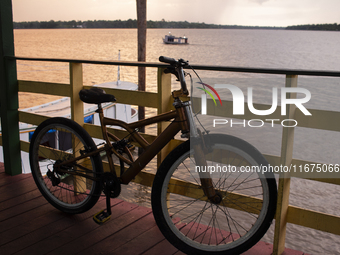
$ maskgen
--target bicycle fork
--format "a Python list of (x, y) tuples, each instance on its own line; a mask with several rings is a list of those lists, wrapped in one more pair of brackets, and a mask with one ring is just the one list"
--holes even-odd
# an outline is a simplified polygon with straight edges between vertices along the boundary
[[(194, 120), (193, 114), (190, 102), (184, 102), (183, 104), (190, 126), (190, 133), (191, 145), (194, 150), (194, 157), (196, 166), (200, 166), (199, 169), (207, 169), (207, 161), (204, 152), (208, 150), (204, 141), (204, 138), (201, 132), (197, 129), (196, 124)], [(198, 171), (200, 180), (204, 193), (213, 204), (219, 204), (222, 200), (222, 196), (214, 188), (213, 182), (211, 177), (209, 171)]]

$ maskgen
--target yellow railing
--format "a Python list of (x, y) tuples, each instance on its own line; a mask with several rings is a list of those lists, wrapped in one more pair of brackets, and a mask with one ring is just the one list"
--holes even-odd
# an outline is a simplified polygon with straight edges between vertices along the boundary
[[(70, 70), (70, 83), (66, 84), (26, 81), (18, 81), (19, 91), (71, 97), (71, 118), (83, 126), (92, 137), (101, 138), (101, 132), (100, 127), (84, 123), (83, 114), (83, 104), (79, 99), (78, 94), (81, 89), (91, 87), (83, 85), (82, 74), (82, 63), (111, 65), (140, 66), (158, 68), (157, 83), (158, 93), (102, 88), (108, 93), (112, 93), (118, 98), (120, 103), (138, 105), (148, 107), (157, 108), (159, 114), (171, 110), (171, 75), (162, 73), (165, 65), (158, 63), (120, 62), (74, 60), (38, 59), (16, 57), (17, 60), (50, 61), (69, 62)], [(278, 188), (278, 199), (274, 240), (274, 254), (281, 254), (284, 248), (286, 223), (291, 223), (335, 234), (340, 235), (340, 217), (297, 207), (289, 205), (290, 178), (280, 178)], [(340, 131), (340, 126), (339, 122), (340, 118), (340, 112), (316, 110), (310, 110), (314, 118), (307, 118), (298, 111), (295, 112), (294, 106), (290, 106), (287, 113), (289, 119), (297, 119), (299, 126), (325, 130)], [(335, 76), (340, 77), (340, 73), (327, 72), (299, 71), (285, 70), (263, 69), (199, 66), (193, 68), (205, 70), (262, 73), (270, 73), (286, 75), (286, 87), (296, 87), (298, 74), (325, 76)], [(294, 137), (294, 128), (283, 128), (281, 152), (281, 156), (265, 155), (271, 165), (281, 165), (316, 163), (299, 160), (292, 158)], [(232, 102), (223, 100), (223, 108), (219, 109), (209, 106), (212, 102), (208, 101), (208, 110), (208, 114), (225, 117), (233, 117), (231, 112)], [(21, 122), (37, 125), (49, 117), (19, 111), (19, 118)], [(135, 181), (148, 186), (152, 186), (153, 174), (142, 172), (136, 177)], [(171, 149), (182, 142), (174, 139), (158, 156), (158, 163), (160, 163)], [(312, 180), (340, 185), (340, 179), (325, 179), (320, 178)], [(21, 150), (28, 152), (29, 142), (20, 141)], [(270, 117), (274, 119), (282, 119), (279, 108)], [(124, 135), (126, 131), (109, 129), (118, 136)], [(254, 104), (255, 109), (269, 109), (266, 105)], [(252, 120), (255, 116), (246, 111), (244, 118)], [(144, 134), (144, 138), (151, 142), (156, 136)], [(162, 131), (167, 125), (162, 123), (158, 125), (158, 132)]]

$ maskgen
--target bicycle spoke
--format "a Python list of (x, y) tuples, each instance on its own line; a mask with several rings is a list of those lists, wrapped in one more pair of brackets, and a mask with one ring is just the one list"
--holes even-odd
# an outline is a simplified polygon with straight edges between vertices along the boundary
[[(190, 171), (195, 164), (194, 155), (194, 150), (190, 149), (171, 166), (163, 169), (166, 177), (162, 187), (162, 199), (166, 199), (166, 203), (161, 200), (163, 204), (163, 217), (172, 219), (167, 224), (175, 224), (175, 228), (170, 227), (168, 231), (173, 232), (176, 237), (176, 241), (199, 250), (203, 250), (208, 254), (218, 251), (224, 251), (227, 255), (229, 250), (246, 251), (241, 247), (251, 239), (259, 240), (264, 233), (257, 234), (260, 228), (266, 219), (264, 217), (268, 210), (268, 187), (264, 188), (268, 181), (259, 174), (255, 173), (245, 173), (238, 171), (209, 172), (213, 186), (218, 195), (222, 197), (221, 202), (215, 204), (207, 198), (201, 184), (200, 174), (195, 171)], [(215, 142), (219, 145), (213, 146), (207, 157), (207, 167), (212, 169), (218, 165), (222, 167), (228, 165), (232, 166), (237, 169), (244, 166), (261, 165), (252, 160), (252, 156), (242, 155), (242, 150), (238, 149), (233, 151), (233, 146), (227, 145), (225, 151), (223, 142), (219, 144), (220, 140), (216, 138)], [(217, 151), (216, 155), (213, 151)]]
[[(100, 161), (99, 155), (94, 155), (78, 159), (77, 157), (85, 154), (90, 150), (96, 148), (91, 137), (81, 127), (70, 120), (63, 118), (50, 118), (38, 126), (31, 140), (32, 150), (30, 149), (31, 168), (37, 184), (41, 189), (47, 200), (57, 208), (64, 211), (74, 213), (79, 213), (87, 210), (94, 205), (100, 194), (100, 183), (97, 175), (102, 172), (100, 166), (96, 172), (95, 161), (98, 165)], [(69, 163), (63, 165), (64, 161)]]

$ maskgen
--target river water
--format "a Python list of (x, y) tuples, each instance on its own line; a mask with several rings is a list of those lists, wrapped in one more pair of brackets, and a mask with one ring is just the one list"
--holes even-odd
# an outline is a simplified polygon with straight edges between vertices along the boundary
[[(267, 68), (322, 70), (340, 71), (340, 33), (334, 32), (268, 30), (203, 30), (199, 29), (171, 30), (173, 35), (189, 37), (189, 45), (164, 45), (161, 38), (170, 31), (161, 29), (150, 29), (147, 33), (147, 61), (157, 62), (160, 55), (189, 60), (191, 64)], [(137, 31), (133, 29), (61, 29), (59, 30), (14, 30), (15, 54), (19, 56), (51, 58), (106, 60), (117, 60), (120, 49), (121, 60), (132, 61), (137, 60)], [(296, 127), (294, 149), (294, 158), (336, 164), (340, 164), (339, 153), (340, 135), (336, 132), (329, 132)], [(340, 186), (298, 179), (292, 179), (291, 185), (290, 204), (309, 209), (339, 216)], [(340, 254), (340, 241), (338, 236), (294, 225), (288, 224), (286, 247), (312, 254)], [(340, 78), (321, 78), (299, 77), (299, 86), (308, 89), (313, 96), (306, 106), (310, 108), (335, 111), (340, 111)], [(18, 79), (69, 83), (68, 64), (62, 63), (18, 61)], [(259, 129), (239, 128), (229, 128), (226, 132), (246, 140), (266, 154), (280, 155), (282, 127), (266, 128)], [(284, 76), (200, 71), (199, 74), (204, 81), (227, 81), (230, 79), (249, 82), (274, 80), (277, 84), (284, 83)], [(91, 85), (117, 79), (117, 67), (89, 65), (83, 64), (84, 84)], [(150, 201), (150, 189), (135, 184), (124, 189), (122, 198), (143, 205), (148, 205)], [(52, 100), (53, 98), (20, 93), (20, 108), (24, 108)], [(137, 67), (121, 67), (121, 79), (137, 83)], [(157, 68), (147, 68), (147, 91), (156, 91)], [(261, 94), (269, 88), (265, 87), (254, 99), (255, 102), (271, 103), (271, 94)], [(263, 240), (272, 242), (273, 226)], [(156, 127), (151, 127), (147, 132), (154, 133)], [(154, 114), (153, 110), (147, 109), (147, 115)]]

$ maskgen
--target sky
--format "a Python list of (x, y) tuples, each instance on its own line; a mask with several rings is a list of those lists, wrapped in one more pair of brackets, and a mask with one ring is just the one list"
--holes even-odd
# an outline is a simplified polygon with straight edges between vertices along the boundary
[[(340, 0), (167, 0), (147, 0), (147, 20), (185, 21), (192, 22), (203, 22), (209, 24), (236, 25), (265, 26), (284, 26), (304, 24), (340, 23)], [(136, 0), (12, 0), (14, 21), (39, 21), (60, 20), (64, 21), (77, 20), (85, 21), (88, 20), (119, 20), (136, 19)]]

